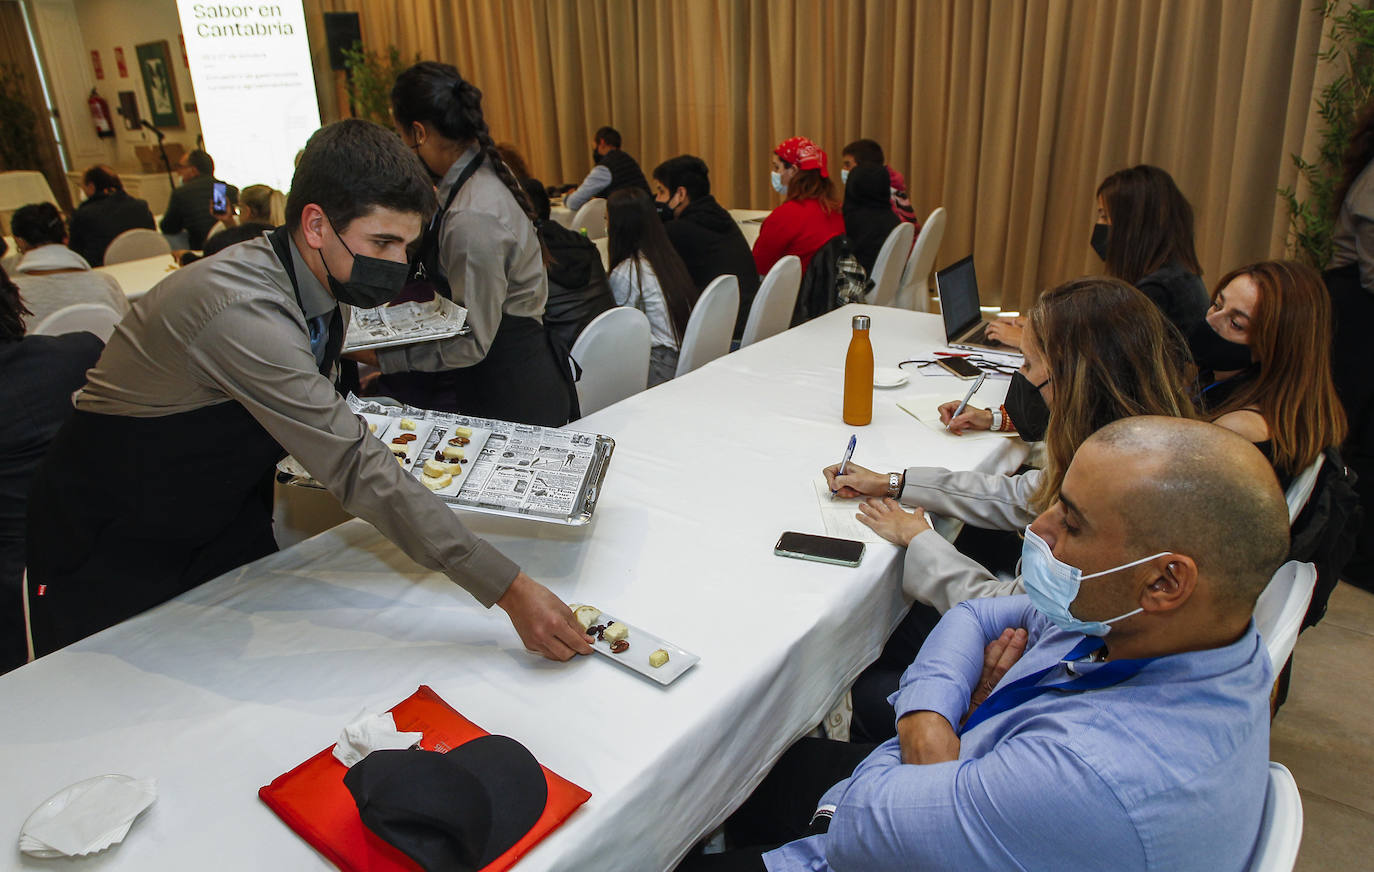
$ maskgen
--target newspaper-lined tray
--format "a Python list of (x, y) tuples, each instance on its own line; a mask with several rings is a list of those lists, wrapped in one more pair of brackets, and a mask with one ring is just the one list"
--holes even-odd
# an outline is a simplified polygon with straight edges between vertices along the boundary
[[(408, 432), (416, 434), (403, 464), (417, 479), (423, 480), (425, 459), (435, 459), (460, 427), (470, 431), (470, 445), (463, 446), (467, 462), (452, 484), (435, 493), (452, 506), (466, 510), (575, 526), (590, 523), (615, 443), (611, 437), (563, 429), (541, 427), (400, 406), (388, 406), (349, 395), (348, 405), (368, 423), (370, 429), (390, 447), (390, 440)], [(278, 463), (279, 480), (289, 485), (321, 487), (292, 456)], [(412, 423), (415, 429), (403, 428), (403, 421)]]
[[(700, 661), (700, 657), (676, 645), (601, 611), (591, 626), (592, 630), (612, 624), (622, 624), (628, 631), (625, 641), (629, 643), (628, 648), (618, 653), (613, 652), (610, 640), (597, 639), (592, 646), (595, 652), (664, 686), (670, 684)], [(658, 667), (651, 665), (650, 656), (660, 649), (668, 655), (668, 660)]]
[(351, 307), (349, 325), (342, 351), (346, 352), (389, 347), (448, 338), (466, 332), (466, 309), (437, 293), (432, 300), (426, 301), (410, 301), (367, 309)]

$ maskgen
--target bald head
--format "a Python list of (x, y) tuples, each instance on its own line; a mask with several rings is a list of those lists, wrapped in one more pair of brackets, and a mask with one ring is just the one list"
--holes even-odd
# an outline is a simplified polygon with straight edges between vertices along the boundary
[(1096, 432), (1079, 450), (1110, 457), (1122, 474), (1119, 510), (1132, 545), (1142, 553), (1171, 551), (1188, 555), (1196, 561), (1200, 577), (1210, 586), (1220, 605), (1251, 611), (1255, 600), (1286, 557), (1289, 546), (1288, 510), (1271, 465), (1250, 442), (1230, 431), (1208, 423), (1177, 418), (1140, 416), (1120, 419)]

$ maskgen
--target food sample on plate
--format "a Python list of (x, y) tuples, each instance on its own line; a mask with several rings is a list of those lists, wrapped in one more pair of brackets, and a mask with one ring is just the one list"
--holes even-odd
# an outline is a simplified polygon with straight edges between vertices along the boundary
[(447, 475), (451, 475), (453, 471), (450, 464), (434, 460), (425, 460), (423, 467), (423, 475), (426, 477), (438, 478)]
[(590, 628), (600, 616), (600, 610), (593, 606), (572, 604), (569, 607), (573, 610), (575, 618), (585, 631), (591, 629)]
[(445, 459), (456, 462), (459, 462), (465, 459), (465, 453), (463, 448), (452, 445), (446, 445), (440, 452)]
[(598, 637), (612, 643), (627, 639), (629, 632), (628, 628), (624, 624), (613, 622), (609, 622)]
[(402, 418), (399, 425), (400, 429), (406, 431), (412, 431), (416, 429), (416, 422), (412, 419), (406, 418)]
[(437, 477), (433, 477), (427, 474), (421, 476), (421, 480), (424, 485), (430, 489), (436, 491), (441, 490), (452, 484), (453, 480), (452, 476), (447, 474), (443, 474)]
[(649, 657), (649, 663), (651, 667), (657, 668), (661, 667), (669, 661), (669, 656), (667, 651), (660, 648), (651, 653)]

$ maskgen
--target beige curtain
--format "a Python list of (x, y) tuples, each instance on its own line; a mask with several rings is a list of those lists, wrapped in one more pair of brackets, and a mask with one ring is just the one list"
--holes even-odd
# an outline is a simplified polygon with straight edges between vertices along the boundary
[(544, 182), (577, 181), (588, 171), (592, 132), (604, 123), (616, 126), (647, 173), (662, 159), (684, 152), (702, 156), (711, 167), (713, 191), (727, 207), (769, 208), (777, 202), (767, 183), (770, 148), (787, 135), (806, 134), (828, 150), (838, 183), (839, 148), (866, 136), (883, 143), (889, 164), (905, 174), (918, 213), (944, 205), (950, 219), (938, 266), (974, 252), (985, 303), (1022, 309), (1047, 287), (1102, 267), (1088, 247), (1097, 184), (1115, 169), (1147, 161), (1171, 171), (1196, 211), (1198, 248), (1209, 283), (1237, 264), (1284, 253), (1286, 215), (1274, 192), (1295, 179), (1289, 152), (1313, 153), (1317, 123), (1311, 109), (1323, 33), (1312, 0), (306, 0), (317, 54), (323, 54), (322, 11), (359, 11), (365, 45), (453, 63), (484, 91), (486, 115), (496, 139), (514, 142)]

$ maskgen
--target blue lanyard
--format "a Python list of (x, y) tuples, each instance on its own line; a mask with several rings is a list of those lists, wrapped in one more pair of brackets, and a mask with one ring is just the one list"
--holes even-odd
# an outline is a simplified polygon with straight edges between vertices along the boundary
[[(1136, 675), (1156, 658), (1137, 659), (1110, 661), (1090, 673), (1062, 683), (1041, 686), (1036, 683), (1061, 664), (1057, 663), (1022, 678), (1004, 687), (999, 688), (983, 703), (978, 707), (959, 730), (961, 736), (985, 720), (1015, 707), (1028, 700), (1048, 691), (1072, 693), (1098, 689), (1116, 685)], [(1061, 662), (1077, 660), (1101, 648), (1105, 644), (1101, 637), (1087, 636), (1066, 655)]]

